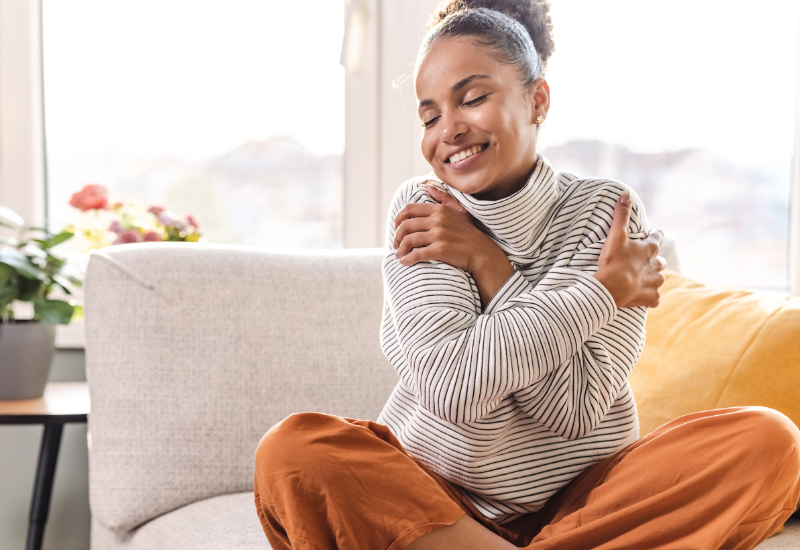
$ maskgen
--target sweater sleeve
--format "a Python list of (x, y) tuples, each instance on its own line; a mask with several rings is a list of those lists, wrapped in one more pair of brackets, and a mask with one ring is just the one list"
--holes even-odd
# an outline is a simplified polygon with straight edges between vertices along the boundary
[[(545, 376), (515, 394), (515, 398), (525, 411), (553, 432), (567, 439), (577, 439), (589, 434), (603, 419), (624, 386), (643, 349), (645, 338), (646, 307), (620, 308), (616, 316), (585, 340), (574, 355)], [(598, 189), (590, 217), (596, 222), (587, 224), (581, 233), (584, 237), (568, 265), (588, 276), (596, 272), (599, 255), (606, 237), (616, 199), (625, 188), (616, 182)], [(648, 229), (644, 209), (637, 195), (631, 192), (633, 201), (629, 234), (630, 238), (644, 238)]]
[(609, 292), (588, 273), (566, 266), (552, 268), (544, 280), (535, 288), (516, 271), (482, 312), (472, 277), (465, 272), (441, 262), (422, 262), (410, 267), (400, 264), (391, 246), (394, 236), (394, 218), (405, 203), (421, 202), (414, 185), (401, 188), (390, 212), (387, 230), (387, 251), (383, 263), (386, 304), (399, 342), (402, 359), (395, 366), (404, 383), (413, 393), (421, 405), (437, 417), (453, 423), (466, 423), (481, 419), (507, 397), (536, 386), (574, 358), (585, 373), (592, 371), (592, 365), (604, 361), (609, 352), (594, 345), (586, 347), (587, 354), (581, 353), (587, 341), (616, 316), (616, 307)]

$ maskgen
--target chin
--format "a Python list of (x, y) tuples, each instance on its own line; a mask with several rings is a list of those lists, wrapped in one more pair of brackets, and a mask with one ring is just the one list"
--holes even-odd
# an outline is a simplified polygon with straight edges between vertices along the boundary
[(484, 193), (491, 188), (491, 182), (487, 177), (483, 176), (479, 173), (474, 174), (466, 174), (441, 178), (447, 185), (456, 189), (462, 193), (471, 195)]

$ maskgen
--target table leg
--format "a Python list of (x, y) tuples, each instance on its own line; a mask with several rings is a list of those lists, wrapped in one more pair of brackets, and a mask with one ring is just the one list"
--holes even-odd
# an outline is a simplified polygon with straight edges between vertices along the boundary
[(45, 424), (40, 451), (31, 507), (29, 528), (26, 546), (26, 550), (41, 550), (45, 526), (48, 516), (54, 477), (63, 427), (63, 424)]

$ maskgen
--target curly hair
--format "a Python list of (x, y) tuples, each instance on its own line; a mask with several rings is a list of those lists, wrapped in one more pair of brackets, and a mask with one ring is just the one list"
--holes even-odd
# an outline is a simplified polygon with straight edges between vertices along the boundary
[(500, 60), (507, 63), (518, 65), (526, 85), (542, 75), (548, 60), (555, 50), (549, 0), (445, 0), (431, 15), (428, 26), (429, 31), (420, 48), (421, 56), (428, 51), (436, 39), (447, 36), (470, 36), (475, 38), (479, 44), (493, 48), (499, 55)]

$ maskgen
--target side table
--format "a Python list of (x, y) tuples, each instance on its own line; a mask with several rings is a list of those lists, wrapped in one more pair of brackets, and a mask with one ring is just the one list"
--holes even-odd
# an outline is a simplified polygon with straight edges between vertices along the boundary
[(25, 400), (7, 401), (0, 401), (0, 424), (44, 424), (44, 429), (39, 456), (33, 493), (26, 546), (26, 550), (41, 550), (45, 526), (48, 516), (56, 465), (64, 423), (87, 422), (90, 405), (88, 386), (86, 382), (63, 382), (61, 383), (48, 383), (42, 398)]

